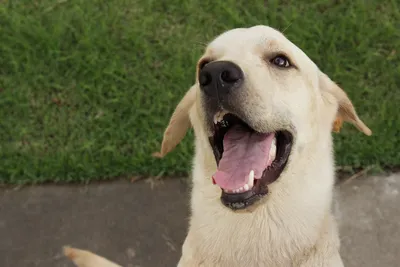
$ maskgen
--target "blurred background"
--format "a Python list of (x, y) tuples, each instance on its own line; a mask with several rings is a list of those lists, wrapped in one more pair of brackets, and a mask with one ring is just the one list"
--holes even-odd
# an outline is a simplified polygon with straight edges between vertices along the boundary
[(234, 28), (265, 24), (280, 30), (348, 93), (361, 119), (371, 128), (373, 135), (368, 138), (351, 125), (345, 124), (340, 134), (333, 134), (337, 169), (340, 178), (334, 210), (338, 218), (342, 243), (342, 254), (346, 267), (397, 267), (400, 259), (400, 81), (400, 0), (314, 0), (223, 1), (197, 0), (0, 0), (0, 266), (35, 266), (39, 267), (72, 266), (60, 253), (62, 245), (71, 245), (90, 250), (126, 266), (176, 266), (187, 227), (189, 192), (187, 184), (193, 149), (193, 132), (189, 133), (181, 144), (164, 159), (153, 158), (152, 153), (159, 150), (164, 130), (176, 105), (194, 81), (196, 63), (208, 42), (221, 33)]
[(195, 65), (206, 44), (217, 35), (234, 27), (246, 27), (259, 24), (267, 24), (282, 31), (318, 64), (322, 70), (347, 91), (360, 116), (373, 131), (373, 136), (365, 137), (350, 125), (346, 125), (341, 133), (334, 135), (336, 159), (339, 169), (350, 171), (371, 167), (377, 171), (400, 166), (399, 110), (400, 96), (400, 20), (399, 1), (358, 0), (350, 1), (331, 0), (307, 1), (211, 1), (93, 0), (89, 1), (71, 0), (8, 1), (2, 0), (0, 7), (0, 183), (24, 183), (85, 181), (149, 175), (186, 175), (189, 170), (192, 151), (192, 132), (167, 159), (159, 160), (151, 157), (152, 152), (158, 151), (164, 129), (175, 106), (194, 80)]

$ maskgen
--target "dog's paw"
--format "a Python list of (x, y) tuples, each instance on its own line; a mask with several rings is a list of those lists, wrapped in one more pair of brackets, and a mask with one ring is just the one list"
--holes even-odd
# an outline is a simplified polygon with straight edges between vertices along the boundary
[(89, 251), (74, 248), (68, 247), (70, 246), (66, 246), (64, 247), (63, 248), (63, 254), (71, 260), (73, 261), (76, 266), (81, 267), (122, 267), (108, 260)]

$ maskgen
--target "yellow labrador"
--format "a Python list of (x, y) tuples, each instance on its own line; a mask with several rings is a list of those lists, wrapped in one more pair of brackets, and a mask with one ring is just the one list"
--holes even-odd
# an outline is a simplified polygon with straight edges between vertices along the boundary
[[(340, 242), (337, 227), (331, 209), (334, 180), (334, 163), (331, 131), (339, 129), (343, 121), (350, 122), (366, 135), (371, 135), (371, 131), (359, 118), (351, 102), (345, 92), (317, 67), (307, 55), (278, 31), (268, 26), (255, 26), (248, 28), (239, 28), (225, 32), (213, 40), (207, 47), (197, 66), (196, 81), (177, 106), (165, 132), (161, 150), (156, 156), (163, 157), (181, 141), (189, 128), (193, 127), (195, 134), (195, 152), (193, 168), (193, 182), (191, 198), (191, 216), (188, 234), (182, 248), (182, 255), (177, 267), (216, 266), (224, 267), (261, 266), (285, 266), (308, 267), (315, 266), (338, 267), (343, 266), (339, 251)], [(66, 253), (79, 266), (95, 267), (118, 266), (113, 263), (88, 251), (66, 248)]]

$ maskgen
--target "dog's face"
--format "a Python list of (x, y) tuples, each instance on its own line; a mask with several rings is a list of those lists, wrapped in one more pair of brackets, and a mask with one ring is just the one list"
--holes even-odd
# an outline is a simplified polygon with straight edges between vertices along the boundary
[[(213, 150), (217, 167), (211, 180), (221, 188), (221, 200), (224, 205), (233, 209), (242, 209), (252, 205), (268, 193), (268, 185), (276, 181), (290, 164), (290, 158), (294, 151), (306, 146), (320, 134), (330, 134), (332, 127), (338, 128), (343, 120), (354, 124), (368, 136), (371, 132), (358, 117), (347, 95), (318, 68), (302, 51), (279, 32), (267, 26), (254, 26), (256, 27), (235, 29), (224, 33), (210, 43), (197, 65), (196, 82), (184, 97), (175, 110), (165, 134), (160, 155), (163, 156), (175, 147), (183, 137), (191, 123), (194, 127), (197, 137), (206, 136), (209, 143), (206, 149)], [(190, 121), (188, 113), (192, 108), (196, 117)]]

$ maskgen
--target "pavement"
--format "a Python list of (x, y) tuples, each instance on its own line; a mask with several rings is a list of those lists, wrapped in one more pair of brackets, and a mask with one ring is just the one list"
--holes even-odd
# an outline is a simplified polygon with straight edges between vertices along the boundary
[[(132, 183), (125, 181), (118, 181), (92, 184), (84, 186), (71, 185), (67, 186), (53, 185), (33, 186), (16, 189), (10, 188), (0, 189), (0, 267), (71, 267), (74, 266), (61, 255), (61, 246), (68, 245), (88, 249), (127, 267), (155, 267), (176, 266), (180, 256), (181, 246), (186, 234), (188, 223), (188, 202), (189, 194), (186, 181), (178, 179), (168, 179), (154, 184), (147, 181)], [(400, 174), (393, 174), (389, 176), (360, 177), (337, 187), (335, 211), (339, 220), (342, 243), (342, 255), (346, 267), (389, 267), (400, 266)]]

